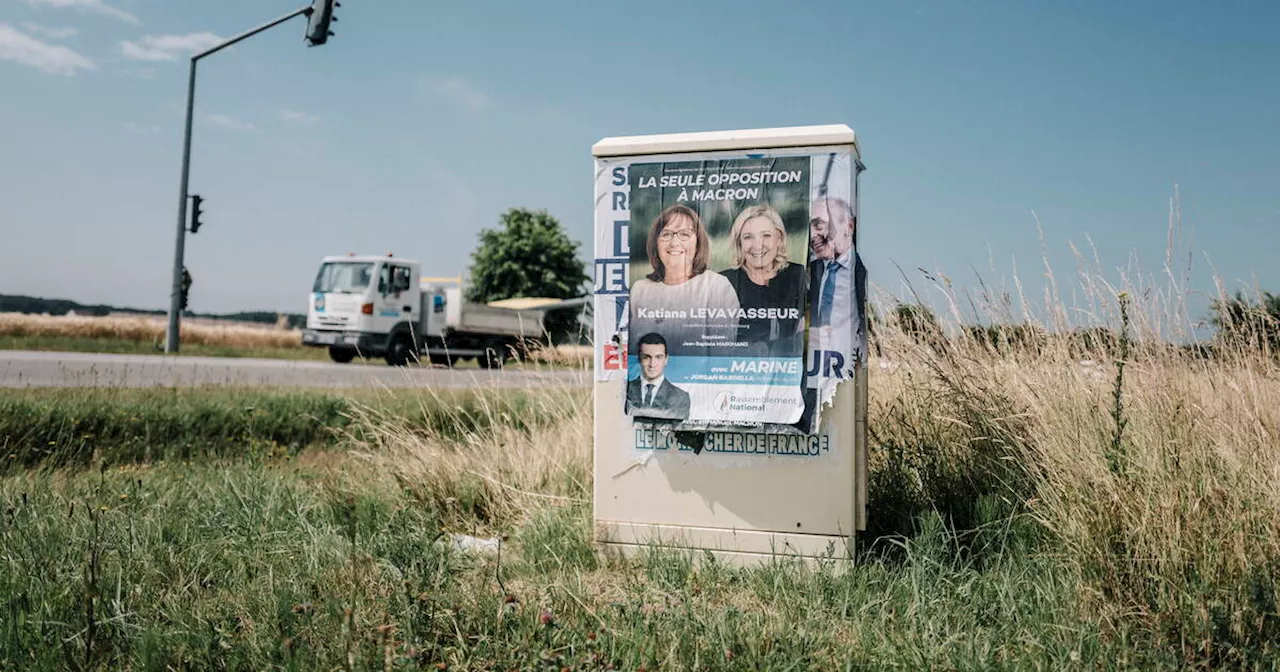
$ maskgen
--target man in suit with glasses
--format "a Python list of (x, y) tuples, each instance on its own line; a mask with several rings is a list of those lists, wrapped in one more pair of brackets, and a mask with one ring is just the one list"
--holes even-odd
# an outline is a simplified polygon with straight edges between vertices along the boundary
[(865, 294), (866, 269), (853, 247), (856, 218), (850, 205), (841, 198), (821, 198), (814, 203), (810, 212), (810, 298), (810, 329), (829, 329), (822, 349), (849, 353), (855, 349), (849, 339), (850, 335), (857, 338), (857, 355), (864, 358), (864, 335), (859, 302)]

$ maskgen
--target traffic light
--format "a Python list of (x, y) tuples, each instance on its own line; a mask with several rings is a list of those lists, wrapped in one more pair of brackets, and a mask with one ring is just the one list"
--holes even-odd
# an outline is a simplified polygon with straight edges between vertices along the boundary
[(330, 24), (338, 20), (333, 14), (334, 8), (342, 6), (335, 0), (313, 0), (305, 35), (308, 46), (316, 46), (325, 44), (330, 36), (335, 35), (330, 29)]
[(188, 309), (188, 302), (189, 290), (192, 283), (192, 277), (184, 266), (182, 273), (182, 278), (180, 298), (180, 310), (185, 311)]
[(201, 207), (203, 200), (201, 196), (197, 195), (192, 196), (193, 207), (190, 232), (194, 234), (197, 232), (202, 223), (200, 220), (202, 213)]

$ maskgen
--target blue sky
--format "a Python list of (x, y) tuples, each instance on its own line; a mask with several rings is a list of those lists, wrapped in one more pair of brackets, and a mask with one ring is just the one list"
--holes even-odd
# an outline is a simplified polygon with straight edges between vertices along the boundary
[[(875, 285), (896, 295), (905, 293), (899, 266), (919, 290), (928, 285), (920, 266), (971, 286), (975, 271), (991, 284), (1011, 287), (1015, 269), (1027, 293), (1037, 295), (1045, 271), (1036, 218), (1064, 295), (1076, 284), (1070, 242), (1087, 252), (1091, 241), (1109, 281), (1134, 260), (1146, 274), (1162, 274), (1175, 184), (1181, 215), (1180, 265), (1192, 258), (1193, 291), (1212, 291), (1215, 271), (1226, 284), (1280, 291), (1280, 171), (1272, 155), (1280, 145), (1280, 44), (1276, 3), (1190, 3), (840, 2), (453, 3), (345, 0), (330, 44), (306, 49), (301, 17), (200, 62), (190, 187), (206, 198), (204, 227), (186, 243), (192, 308), (203, 313), (249, 309), (303, 312), (317, 262), (324, 254), (389, 252), (422, 260), (429, 275), (463, 272), (479, 231), (510, 206), (544, 207), (564, 223), (589, 262), (592, 195), (590, 146), (606, 136), (844, 122), (858, 132), (864, 153), (861, 247)], [(0, 291), (153, 308), (166, 308), (173, 250), (187, 56), (218, 37), (225, 38), (301, 6), (301, 0), (5, 0), (0, 6), (0, 122), (5, 130), (0, 146)], [(1204, 316), (1204, 296), (1194, 296), (1193, 317)]]

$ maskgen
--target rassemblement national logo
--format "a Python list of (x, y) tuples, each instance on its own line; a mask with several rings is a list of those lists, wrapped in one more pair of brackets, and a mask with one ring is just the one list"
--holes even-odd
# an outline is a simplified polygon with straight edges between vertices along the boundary
[(715, 397), (714, 404), (714, 408), (720, 413), (725, 413), (728, 411), (733, 400), (732, 392), (725, 391), (720, 393)]
[(713, 403), (716, 410), (722, 414), (731, 411), (744, 412), (758, 412), (764, 410), (765, 399), (757, 396), (751, 397), (744, 397), (736, 395), (732, 392), (726, 391), (716, 395)]

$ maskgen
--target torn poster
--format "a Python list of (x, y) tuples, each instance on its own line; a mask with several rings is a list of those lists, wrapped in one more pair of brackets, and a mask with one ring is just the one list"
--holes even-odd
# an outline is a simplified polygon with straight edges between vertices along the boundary
[(865, 320), (866, 271), (856, 247), (858, 208), (854, 163), (851, 154), (837, 152), (812, 157), (813, 186), (810, 197), (809, 226), (809, 287), (808, 328), (804, 382), (805, 412), (796, 426), (806, 433), (817, 433), (822, 408), (830, 404), (839, 383), (851, 379), (858, 365), (866, 359), (867, 339)]

